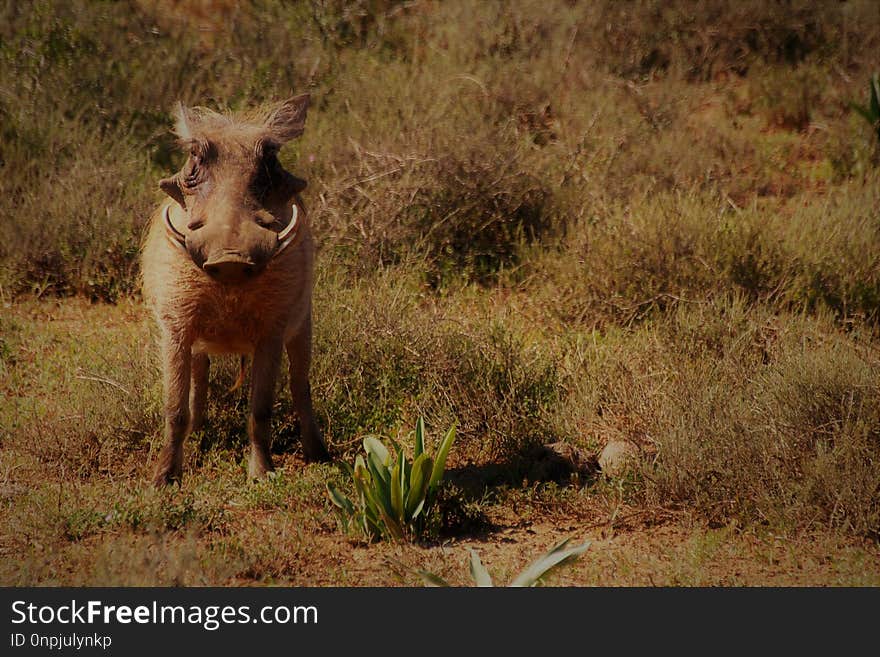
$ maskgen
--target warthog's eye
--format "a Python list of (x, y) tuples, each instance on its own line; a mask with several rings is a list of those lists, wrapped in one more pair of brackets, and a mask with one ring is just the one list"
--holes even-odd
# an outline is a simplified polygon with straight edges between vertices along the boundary
[(278, 178), (280, 166), (275, 155), (276, 151), (272, 150), (262, 156), (258, 163), (251, 185), (252, 190), (257, 198), (263, 199), (271, 189), (273, 184)]
[(215, 153), (214, 147), (208, 142), (194, 142), (190, 148), (190, 154), (181, 176), (183, 187), (188, 190), (192, 190), (200, 184), (205, 178), (206, 165)]
[(199, 165), (199, 159), (192, 157), (188, 163), (182, 178), (184, 186), (189, 189), (195, 188), (201, 181), (202, 168)]
[(254, 146), (255, 162), (256, 166), (250, 184), (252, 192), (257, 199), (264, 201), (271, 190), (278, 180), (283, 170), (277, 158), (281, 146), (271, 139), (265, 138), (258, 141)]

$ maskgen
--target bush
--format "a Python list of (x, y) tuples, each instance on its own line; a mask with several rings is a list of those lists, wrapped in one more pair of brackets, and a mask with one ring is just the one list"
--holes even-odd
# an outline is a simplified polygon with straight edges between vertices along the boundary
[(620, 435), (640, 446), (643, 457), (637, 479), (628, 494), (641, 503), (686, 506), (713, 523), (765, 524), (784, 531), (819, 525), (871, 537), (880, 530), (880, 507), (876, 493), (880, 484), (880, 473), (876, 467), (880, 453), (880, 404), (872, 392), (878, 384), (876, 353), (836, 333), (828, 317), (820, 320), (769, 312), (739, 299), (683, 306), (632, 336), (610, 337), (584, 353), (584, 361), (570, 361), (571, 376), (580, 379), (565, 405), (577, 408), (588, 433), (601, 436)]
[(398, 541), (417, 536), (422, 533), (430, 520), (449, 452), (455, 438), (454, 424), (440, 442), (434, 457), (425, 451), (425, 430), (423, 418), (419, 418), (416, 426), (413, 460), (409, 460), (401, 447), (395, 443), (395, 455), (391, 454), (378, 438), (370, 435), (363, 440), (367, 456), (366, 460), (359, 455), (351, 472), (357, 494), (354, 503), (329, 482), (327, 488), (331, 500), (338, 508), (343, 527), (347, 531), (353, 521), (355, 528), (371, 538), (390, 537)]

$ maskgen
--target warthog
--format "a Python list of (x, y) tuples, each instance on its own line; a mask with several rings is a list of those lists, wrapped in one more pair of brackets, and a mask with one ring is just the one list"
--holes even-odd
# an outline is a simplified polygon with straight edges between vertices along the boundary
[(287, 350), (293, 402), (300, 424), (302, 446), (308, 460), (326, 460), (330, 458), (314, 419), (309, 381), (314, 244), (300, 194), (307, 184), (284, 169), (276, 158), (281, 145), (303, 133), (310, 96), (301, 94), (267, 110), (239, 115), (225, 115), (201, 108), (178, 107), (175, 132), (189, 156), (181, 172), (159, 182), (161, 188), (171, 199), (152, 216), (141, 259), (143, 293), (159, 324), (164, 380), (165, 443), (156, 465), (154, 482), (158, 487), (181, 479), (184, 439), (204, 422), (210, 354), (248, 354), (253, 357), (248, 430), (250, 442), (249, 475), (258, 478), (273, 469), (270, 453), (270, 419), (283, 347)]

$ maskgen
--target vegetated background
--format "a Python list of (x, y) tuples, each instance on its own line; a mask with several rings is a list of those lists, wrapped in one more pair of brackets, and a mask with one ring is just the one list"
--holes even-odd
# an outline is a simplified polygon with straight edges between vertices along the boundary
[[(416, 584), (413, 568), (430, 568), (455, 583), (467, 582), (464, 547), (474, 545), (501, 578), (568, 533), (598, 541), (557, 584), (879, 583), (880, 579), (880, 172), (877, 133), (850, 105), (867, 104), (868, 79), (880, 66), (880, 17), (875, 0), (809, 1), (468, 2), (163, 0), (32, 2), (0, 1), (0, 496), (0, 581), (5, 584)], [(208, 427), (189, 440), (183, 487), (156, 493), (146, 483), (161, 434), (161, 386), (148, 317), (137, 293), (137, 254), (146, 219), (161, 198), (155, 182), (182, 164), (169, 130), (174, 102), (234, 110), (306, 91), (314, 98), (304, 136), (282, 152), (282, 162), (310, 183), (306, 197), (319, 247), (315, 301), (315, 359), (312, 382), (319, 422), (335, 455), (351, 462), (367, 433), (404, 437), (422, 414), (435, 441), (456, 421), (446, 534), (415, 546), (369, 545), (339, 534), (323, 482), (346, 483), (335, 467), (302, 465), (286, 387), (280, 392), (273, 431), (281, 474), (257, 485), (244, 481), (246, 395), (226, 393), (235, 364), (215, 366)], [(636, 457), (612, 478), (598, 472), (592, 460), (609, 441), (629, 441)]]

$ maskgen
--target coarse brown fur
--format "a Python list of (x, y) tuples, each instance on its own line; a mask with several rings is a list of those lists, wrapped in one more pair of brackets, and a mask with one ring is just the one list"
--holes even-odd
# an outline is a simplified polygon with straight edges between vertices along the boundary
[[(142, 251), (142, 290), (160, 328), (165, 397), (165, 444), (156, 467), (154, 480), (157, 486), (181, 479), (183, 446), (186, 435), (203, 422), (210, 354), (249, 354), (254, 358), (248, 427), (251, 448), (249, 475), (259, 477), (271, 468), (269, 424), (282, 348), (287, 348), (294, 407), (300, 421), (302, 441), (307, 458), (326, 459), (328, 455), (313, 416), (308, 377), (311, 345), (311, 297), (313, 282), (314, 243), (301, 198), (297, 192), (305, 185), (272, 162), (273, 171), (268, 190), (255, 189), (254, 179), (266, 165), (260, 158), (267, 143), (276, 148), (301, 132), (308, 100), (299, 96), (267, 113), (238, 117), (179, 108), (177, 134), (185, 144), (199, 143), (196, 154), (213, 153), (211, 160), (198, 160), (194, 153), (181, 173), (160, 183), (173, 200), (165, 203), (153, 214)], [(263, 253), (293, 214), (292, 203), (298, 210), (296, 238), (283, 252)], [(196, 158), (203, 181), (189, 187), (180, 183)], [(207, 273), (211, 261), (223, 266), (232, 261), (232, 279)], [(169, 237), (164, 215), (167, 209), (172, 226), (186, 238), (178, 244)], [(241, 274), (240, 264), (248, 262), (247, 274)], [(291, 116), (291, 108), (301, 111)]]

